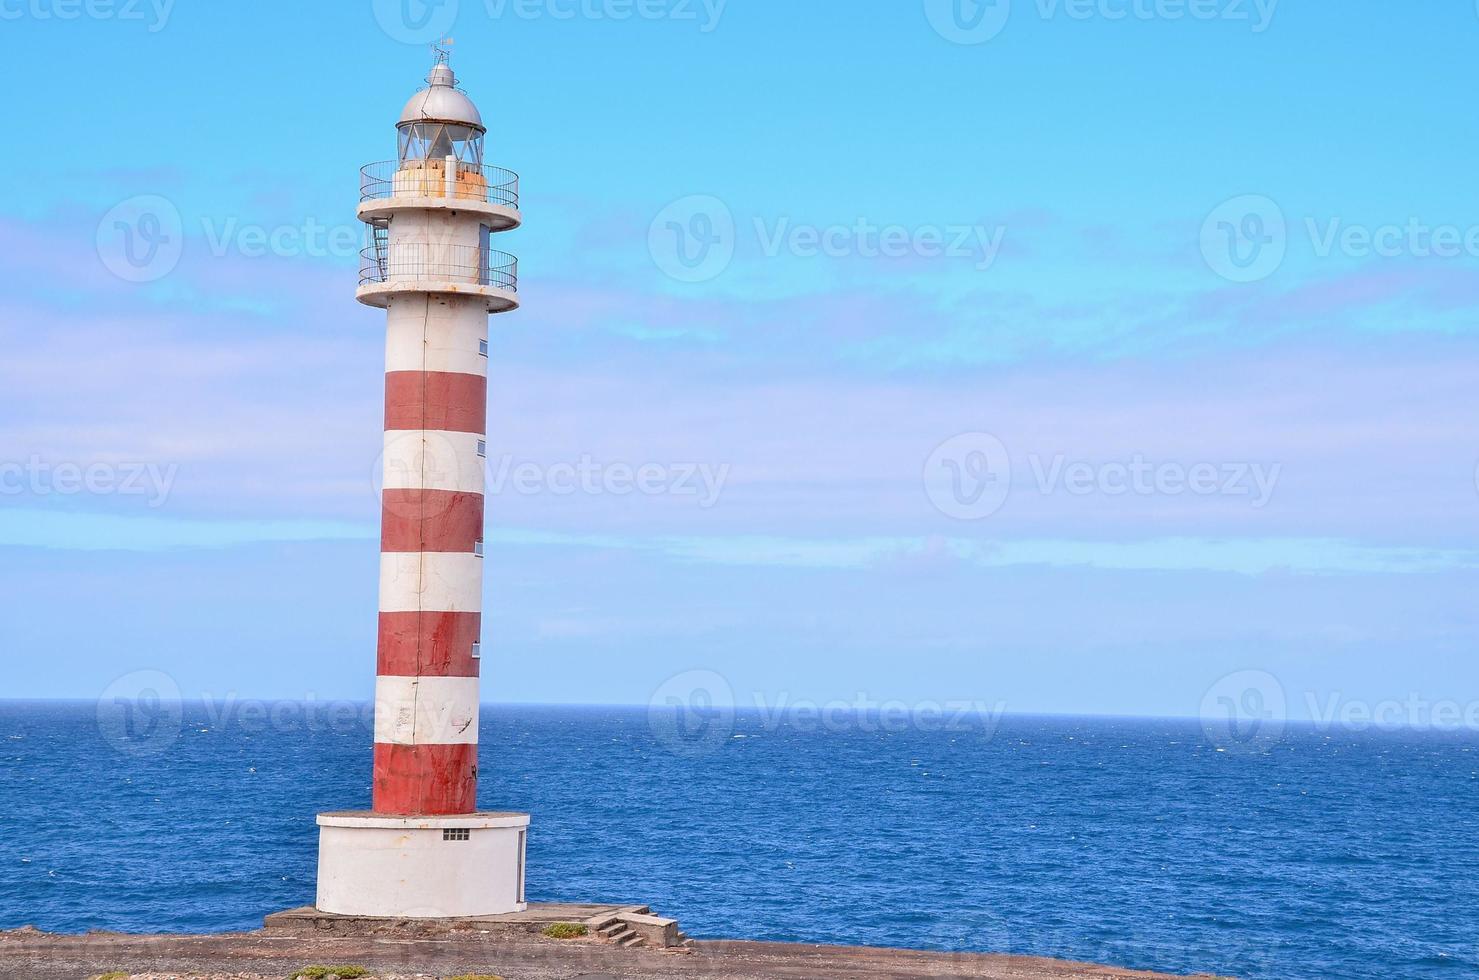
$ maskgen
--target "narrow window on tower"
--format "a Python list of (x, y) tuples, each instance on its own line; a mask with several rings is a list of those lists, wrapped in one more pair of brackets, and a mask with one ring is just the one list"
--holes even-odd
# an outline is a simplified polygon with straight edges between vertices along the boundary
[(474, 641), (472, 644), (471, 657), (474, 659), (480, 659), (481, 653), (481, 645), (480, 641)]
[(491, 228), (486, 225), (480, 225), (478, 264), (478, 283), (486, 286), (491, 284), (490, 265), (491, 253), (490, 240)]
[(488, 341), (485, 339), (479, 339), (479, 352), (482, 357), (487, 357), (489, 353)]
[(484, 554), (484, 543), (482, 539), (480, 539), (475, 542), (474, 553), (481, 558)]
[(477, 455), (480, 457), (486, 457), (487, 447), (486, 440), (481, 439), (477, 441)]

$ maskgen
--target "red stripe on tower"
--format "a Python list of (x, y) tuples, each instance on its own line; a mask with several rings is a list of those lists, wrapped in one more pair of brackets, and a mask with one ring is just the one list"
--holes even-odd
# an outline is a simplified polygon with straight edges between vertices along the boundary
[(381, 552), (473, 552), (483, 537), (484, 497), (479, 493), (418, 489), (388, 489), (383, 492)]
[(379, 622), (377, 674), (384, 676), (478, 676), (480, 661), (472, 655), (474, 645), (479, 639), (481, 628), (481, 613), (433, 612), (381, 612)]
[(382, 813), (421, 815), (470, 813), (476, 811), (477, 744), (437, 745), (398, 745), (377, 743), (374, 748), (373, 809)]
[(487, 383), (485, 377), (458, 373), (415, 371), (394, 371), (386, 374), (385, 428), (389, 431), (422, 429), (483, 434), (486, 430)]

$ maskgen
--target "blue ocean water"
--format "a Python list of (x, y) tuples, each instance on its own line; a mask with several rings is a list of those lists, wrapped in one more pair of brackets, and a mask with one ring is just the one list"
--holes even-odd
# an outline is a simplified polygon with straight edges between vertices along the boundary
[[(531, 900), (639, 900), (679, 919), (691, 936), (1012, 951), (1146, 968), (1258, 978), (1479, 976), (1479, 738), (1472, 734), (1292, 731), (1256, 751), (1217, 751), (1195, 722), (1008, 717), (996, 725), (883, 724), (871, 716), (781, 719), (754, 711), (699, 727), (643, 709), (487, 707), (482, 726), (482, 805), (532, 811), (528, 881)], [(255, 929), (265, 913), (313, 901), (317, 811), (368, 806), (371, 733), (366, 709), (291, 704), (195, 704), (126, 716), (89, 704), (0, 702), (0, 927), (196, 932)]]

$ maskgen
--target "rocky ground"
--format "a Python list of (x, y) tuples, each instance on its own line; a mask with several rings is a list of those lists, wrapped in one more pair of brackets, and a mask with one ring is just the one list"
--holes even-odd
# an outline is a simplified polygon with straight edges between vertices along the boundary
[(199, 936), (94, 934), (56, 935), (25, 929), (0, 933), (0, 976), (7, 980), (93, 978), (117, 971), (117, 980), (291, 980), (309, 965), (352, 965), (365, 968), (375, 980), (445, 980), (464, 975), (492, 976), (512, 980), (914, 980), (1069, 980), (1165, 980), (1161, 975), (1058, 961), (994, 955), (927, 953), (885, 949), (723, 941), (698, 942), (687, 950), (625, 949), (588, 938), (559, 941), (535, 935), (514, 936), (489, 934), (434, 938), (411, 936), (287, 936), (258, 933)]

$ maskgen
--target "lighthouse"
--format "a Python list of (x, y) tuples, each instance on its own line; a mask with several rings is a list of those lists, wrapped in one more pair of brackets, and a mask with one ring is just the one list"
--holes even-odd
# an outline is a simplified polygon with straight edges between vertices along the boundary
[(399, 118), (396, 159), (362, 167), (358, 216), (367, 228), (356, 299), (386, 312), (385, 409), (372, 811), (322, 813), (316, 907), (322, 912), (361, 916), (441, 918), (523, 911), (527, 813), (478, 811), (477, 800), (489, 315), (517, 309), (517, 260), (491, 247), (491, 236), (520, 226), (518, 177), (484, 161), (486, 128), (472, 100), (459, 88), (445, 50), (438, 49), (424, 88), (412, 95)]

